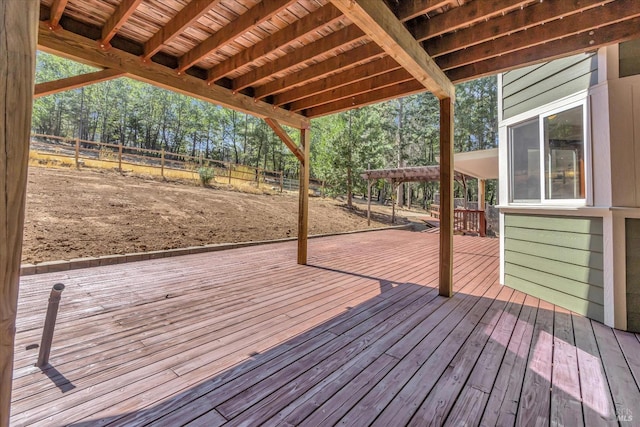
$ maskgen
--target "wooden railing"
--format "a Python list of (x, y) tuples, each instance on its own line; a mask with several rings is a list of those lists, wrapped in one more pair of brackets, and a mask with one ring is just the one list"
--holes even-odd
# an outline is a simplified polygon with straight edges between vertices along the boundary
[(454, 230), (477, 233), (482, 237), (486, 237), (486, 223), (485, 212), (481, 210), (454, 209)]
[[(477, 233), (482, 237), (486, 237), (486, 221), (485, 212), (481, 210), (455, 209), (454, 212), (454, 230), (459, 231)], [(431, 204), (429, 211), (431, 217), (438, 219), (440, 218), (440, 206), (436, 204)]]
[(159, 175), (165, 177), (165, 169), (195, 172), (201, 167), (213, 168), (216, 177), (231, 184), (232, 179), (242, 181), (255, 182), (259, 188), (261, 184), (266, 184), (283, 190), (283, 171), (272, 171), (245, 165), (241, 165), (204, 158), (203, 153), (195, 156), (170, 152), (163, 149), (159, 150), (147, 149), (100, 142), (77, 139), (70, 139), (51, 135), (31, 134), (32, 149), (74, 158), (76, 168), (83, 164), (83, 159), (90, 159), (108, 161), (117, 163), (117, 169), (121, 172), (123, 163), (145, 166), (159, 169)]

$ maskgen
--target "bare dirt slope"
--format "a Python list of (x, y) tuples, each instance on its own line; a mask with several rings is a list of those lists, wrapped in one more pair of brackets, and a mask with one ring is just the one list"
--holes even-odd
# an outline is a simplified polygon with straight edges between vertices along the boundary
[[(201, 188), (188, 183), (168, 182), (133, 176), (122, 176), (114, 171), (59, 169), (31, 166), (29, 172), (24, 241), (22, 260), (26, 263), (177, 248), (214, 243), (226, 243), (296, 237), (298, 201), (297, 194), (251, 194), (220, 188)], [(367, 229), (366, 210), (347, 210), (343, 203), (330, 199), (310, 198), (309, 235)], [(390, 218), (385, 214), (377, 213), (370, 227), (374, 228), (389, 225)]]

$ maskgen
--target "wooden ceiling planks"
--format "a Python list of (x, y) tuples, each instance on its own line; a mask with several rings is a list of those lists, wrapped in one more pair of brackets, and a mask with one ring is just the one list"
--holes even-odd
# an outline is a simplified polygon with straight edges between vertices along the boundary
[[(428, 0), (381, 1), (357, 23), (327, 0), (145, 0), (41, 0), (41, 19), (50, 23), (58, 20), (63, 28), (95, 42), (107, 34), (115, 51), (140, 56), (147, 64), (163, 66), (167, 72), (182, 72), (202, 81), (203, 87), (229, 89), (234, 93), (256, 99), (278, 111), (299, 111), (303, 116), (314, 117), (421, 91), (417, 78), (425, 82), (429, 74), (444, 70), (445, 78), (458, 82), (573, 53), (640, 36), (640, 28), (634, 27), (639, 7), (635, 0), (570, 0), (559, 2), (528, 0)], [(383, 7), (386, 18), (373, 35), (368, 19)], [(398, 37), (387, 32), (396, 30), (405, 34), (403, 43), (390, 47)], [(344, 5), (361, 4), (366, 8), (374, 2), (333, 0)], [(430, 65), (414, 61), (417, 57), (434, 59)], [(383, 26), (392, 21), (391, 30)]]

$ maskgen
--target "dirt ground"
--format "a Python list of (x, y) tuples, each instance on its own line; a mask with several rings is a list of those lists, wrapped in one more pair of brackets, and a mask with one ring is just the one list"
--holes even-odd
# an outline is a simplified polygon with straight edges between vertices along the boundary
[[(297, 236), (298, 197), (296, 193), (251, 194), (220, 187), (204, 188), (183, 182), (164, 182), (156, 179), (133, 176), (123, 176), (114, 171), (41, 167), (31, 166), (29, 172), (22, 263), (29, 263), (113, 254), (120, 254), (195, 246), (211, 243), (226, 243), (274, 239)], [(366, 205), (361, 203), (355, 210), (348, 210), (344, 202), (331, 199), (310, 198), (309, 213), (309, 234), (319, 234), (366, 229)], [(389, 208), (377, 206), (374, 211), (371, 229), (390, 225)], [(407, 222), (401, 216), (400, 222)]]

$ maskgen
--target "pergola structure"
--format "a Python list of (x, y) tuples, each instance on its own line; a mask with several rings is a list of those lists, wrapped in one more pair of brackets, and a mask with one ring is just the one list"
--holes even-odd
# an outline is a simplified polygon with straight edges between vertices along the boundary
[[(640, 3), (636, 0), (575, 0), (557, 1), (521, 0), (269, 0), (0, 0), (0, 120), (0, 309), (0, 427), (8, 423), (24, 209), (31, 112), (34, 89), (35, 50), (39, 49), (101, 68), (97, 73), (38, 86), (36, 96), (123, 75), (264, 118), (301, 162), (298, 263), (306, 264), (307, 207), (309, 166), (309, 119), (427, 90), (440, 99), (441, 171), (440, 294), (451, 295), (452, 269), (453, 170), (452, 155), (454, 83), (553, 58), (586, 51), (640, 36)], [(299, 145), (284, 131), (282, 124), (301, 130)]]
[[(436, 165), (430, 166), (420, 166), (388, 169), (366, 170), (361, 174), (362, 178), (368, 181), (367, 186), (367, 217), (368, 223), (370, 226), (371, 199), (371, 189), (375, 180), (384, 179), (390, 181), (394, 193), (399, 183), (410, 182), (419, 182), (440, 181), (440, 166)], [(392, 223), (395, 222), (395, 201), (392, 205)], [(458, 172), (454, 172), (457, 179), (463, 176)]]

